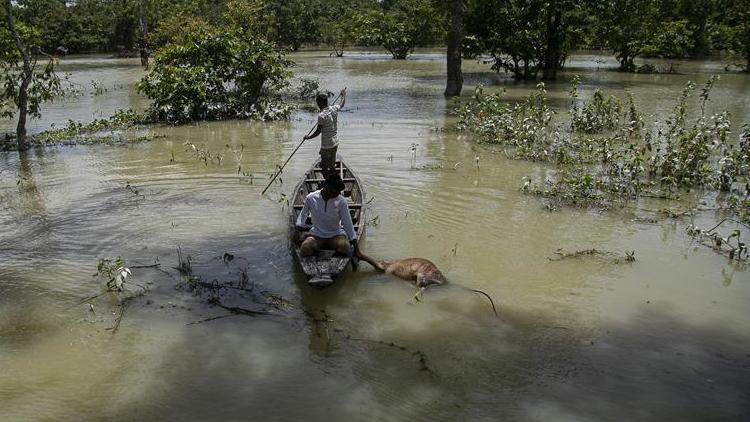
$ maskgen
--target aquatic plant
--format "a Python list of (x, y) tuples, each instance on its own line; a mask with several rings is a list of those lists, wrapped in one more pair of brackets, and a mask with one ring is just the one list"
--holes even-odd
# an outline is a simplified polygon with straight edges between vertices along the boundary
[(62, 128), (49, 130), (29, 138), (31, 142), (38, 145), (50, 145), (62, 143), (89, 144), (110, 143), (119, 141), (140, 142), (157, 138), (159, 135), (150, 133), (146, 135), (125, 137), (121, 133), (115, 134), (114, 132), (139, 127), (152, 122), (147, 116), (134, 111), (121, 109), (116, 111), (111, 117), (104, 119), (96, 119), (88, 123), (70, 120), (66, 126)]
[(203, 161), (205, 166), (207, 166), (209, 162), (213, 163), (215, 162), (220, 165), (223, 159), (222, 153), (213, 153), (203, 144), (197, 146), (191, 142), (186, 141), (182, 144), (186, 147), (185, 151), (189, 152), (192, 151), (195, 155), (195, 156), (199, 161)]
[(521, 191), (547, 198), (548, 208), (555, 209), (562, 205), (609, 207), (626, 203), (641, 196), (670, 197), (681, 190), (698, 188), (710, 191), (718, 190), (724, 193), (716, 197), (720, 209), (747, 221), (750, 215), (750, 126), (745, 125), (738, 144), (732, 142), (730, 135), (731, 121), (727, 112), (708, 115), (706, 107), (712, 90), (718, 78), (712, 76), (699, 91), (700, 115), (691, 121), (688, 101), (696, 90), (692, 81), (686, 85), (664, 127), (656, 125), (653, 130), (644, 131), (643, 117), (629, 93), (626, 102), (597, 90), (590, 101), (581, 103), (578, 98), (578, 78), (574, 79), (571, 91), (571, 125), (566, 128), (553, 121), (554, 113), (547, 105), (546, 93), (542, 84), (524, 100), (510, 105), (501, 94), (485, 95), (481, 87), (477, 88), (472, 101), (458, 107), (458, 130), (470, 132), (481, 142), (504, 145), (506, 155), (511, 158), (554, 163), (560, 166), (542, 181), (525, 178)]
[(93, 90), (92, 95), (94, 96), (98, 96), (103, 94), (107, 92), (108, 90), (104, 85), (103, 83), (93, 80), (91, 80), (91, 85)]
[[(744, 224), (740, 222), (732, 219), (725, 218), (712, 228), (707, 230), (702, 229), (693, 224), (689, 225), (686, 229), (687, 233), (695, 239), (702, 243), (709, 245), (718, 253), (725, 254), (732, 260), (745, 261), (748, 257), (748, 251), (747, 244), (740, 239), (742, 233), (740, 229), (734, 229), (729, 236), (724, 236), (715, 229), (727, 222), (733, 222), (740, 226)], [(749, 228), (746, 224), (744, 228)]]
[(562, 249), (557, 250), (554, 257), (547, 257), (548, 260), (554, 262), (569, 259), (573, 259), (585, 257), (600, 257), (605, 258), (616, 264), (623, 262), (635, 262), (635, 250), (625, 252), (624, 256), (618, 254), (610, 251), (602, 250), (593, 248), (589, 249), (579, 250), (572, 252), (566, 252)]
[(108, 291), (122, 291), (126, 279), (132, 274), (130, 269), (125, 266), (125, 261), (119, 256), (113, 260), (105, 258), (100, 259), (97, 264), (97, 271), (96, 276), (103, 276), (108, 279), (106, 284)]

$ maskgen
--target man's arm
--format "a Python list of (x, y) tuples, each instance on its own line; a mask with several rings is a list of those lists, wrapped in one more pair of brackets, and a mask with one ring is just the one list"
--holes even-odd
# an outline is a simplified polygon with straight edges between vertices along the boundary
[(339, 207), (339, 214), (342, 225), (345, 232), (347, 236), (350, 241), (356, 243), (357, 236), (354, 230), (349, 208), (346, 200), (341, 200), (345, 206)]
[(315, 130), (311, 135), (307, 135), (302, 139), (306, 140), (314, 138), (320, 135), (321, 131), (320, 123), (320, 119), (319, 119)]
[(341, 102), (339, 108), (343, 108), (345, 104), (346, 98), (346, 88), (344, 88), (341, 92)]
[(309, 213), (310, 209), (309, 203), (307, 198), (305, 198), (302, 209), (295, 223), (295, 228), (300, 231), (307, 231), (311, 229), (311, 226), (306, 225), (305, 223)]

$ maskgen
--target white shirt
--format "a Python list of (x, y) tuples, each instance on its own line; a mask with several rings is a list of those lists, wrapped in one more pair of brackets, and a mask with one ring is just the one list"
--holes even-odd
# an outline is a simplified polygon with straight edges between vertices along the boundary
[(340, 195), (335, 198), (331, 198), (326, 201), (322, 198), (321, 190), (317, 190), (307, 195), (304, 201), (303, 207), (296, 221), (296, 226), (304, 226), (306, 218), (310, 213), (312, 221), (312, 227), (310, 234), (322, 238), (332, 238), (339, 235), (347, 235), (348, 239), (351, 240), (358, 238), (354, 230), (348, 205), (346, 199)]
[(328, 149), (336, 147), (338, 145), (337, 132), (337, 114), (341, 107), (340, 105), (332, 105), (322, 110), (318, 116), (318, 126), (321, 131), (321, 149)]

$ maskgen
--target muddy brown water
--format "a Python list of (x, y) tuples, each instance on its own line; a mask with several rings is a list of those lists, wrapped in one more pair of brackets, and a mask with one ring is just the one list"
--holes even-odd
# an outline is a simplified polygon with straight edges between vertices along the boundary
[[(453, 283), (484, 290), (494, 296), (503, 320), (496, 320), (483, 297), (451, 287), (429, 290), (420, 304), (411, 300), (414, 290), (405, 283), (374, 272), (365, 264), (328, 290), (309, 289), (287, 246), (285, 197), (318, 154), (314, 142), (302, 147), (267, 196), (259, 195), (269, 177), (314, 123), (314, 114), (300, 110), (289, 123), (218, 122), (152, 129), (164, 138), (137, 145), (58, 147), (0, 154), (0, 420), (357, 420), (746, 420), (750, 414), (750, 280), (747, 269), (692, 241), (685, 231), (689, 219), (648, 221), (654, 209), (693, 203), (648, 201), (623, 210), (545, 210), (542, 200), (519, 193), (523, 176), (543, 176), (548, 166), (510, 160), (461, 136), (436, 130), (449, 122), (450, 102), (442, 98), (444, 61), (439, 52), (425, 51), (406, 61), (393, 61), (383, 54), (353, 53), (339, 60), (319, 51), (293, 55), (299, 76), (318, 77), (328, 90), (349, 89), (346, 112), (339, 117), (340, 151), (360, 176), (371, 199), (365, 249), (376, 258), (426, 257), (434, 261)], [(723, 67), (719, 62), (679, 62), (680, 75), (629, 75), (610, 71), (613, 60), (583, 53), (572, 58), (561, 82), (547, 86), (554, 105), (564, 112), (571, 74), (581, 74), (583, 98), (599, 86), (621, 96), (628, 89), (651, 119), (664, 119), (687, 80), (700, 84)], [(45, 107), (43, 120), (31, 123), (31, 132), (77, 120), (105, 117), (120, 108), (142, 109), (147, 103), (132, 87), (143, 74), (136, 61), (74, 56), (61, 62), (85, 94)], [(750, 76), (722, 73), (710, 107), (730, 110), (734, 122), (750, 121)], [(93, 277), (98, 259), (120, 256), (132, 267), (161, 263), (161, 268), (133, 268), (126, 292), (80, 301), (103, 292), (104, 279)], [(487, 65), (466, 61), (466, 97), (478, 83), (520, 99), (534, 87), (488, 71)], [(593, 248), (621, 255), (634, 249), (634, 264), (593, 257), (550, 262), (558, 248), (571, 251)], [(193, 275), (209, 286), (191, 291), (177, 271), (177, 247), (191, 258)], [(214, 300), (226, 306), (271, 311), (275, 316), (234, 316), (196, 323), (228, 314)], [(183, 145), (186, 140), (223, 156), (223, 161), (205, 164)], [(717, 217), (703, 212), (695, 223), (709, 228)], [(117, 332), (112, 330), (124, 297), (127, 305)], [(91, 80), (101, 83), (108, 91), (94, 96)], [(243, 284), (242, 290), (209, 287)], [(0, 130), (10, 130), (13, 122), (1, 121)], [(238, 164), (253, 177), (237, 175)], [(410, 146), (417, 143), (414, 163)]]

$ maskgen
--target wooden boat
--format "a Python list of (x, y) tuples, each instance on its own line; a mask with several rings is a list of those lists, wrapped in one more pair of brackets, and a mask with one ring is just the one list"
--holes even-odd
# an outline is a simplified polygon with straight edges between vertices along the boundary
[[(316, 255), (303, 257), (300, 253), (301, 239), (294, 226), (299, 214), (302, 210), (305, 197), (310, 193), (321, 188), (324, 178), (318, 159), (311, 169), (306, 172), (301, 182), (296, 186), (290, 201), (290, 228), (293, 253), (298, 259), (310, 285), (316, 287), (326, 287), (331, 285), (341, 273), (345, 271), (351, 260), (351, 256), (335, 256), (333, 250), (320, 250)], [(348, 203), (354, 228), (360, 240), (365, 233), (365, 192), (359, 178), (341, 158), (337, 156), (336, 167), (345, 185), (345, 189), (342, 193)], [(311, 222), (309, 215), (305, 223), (310, 226)]]

